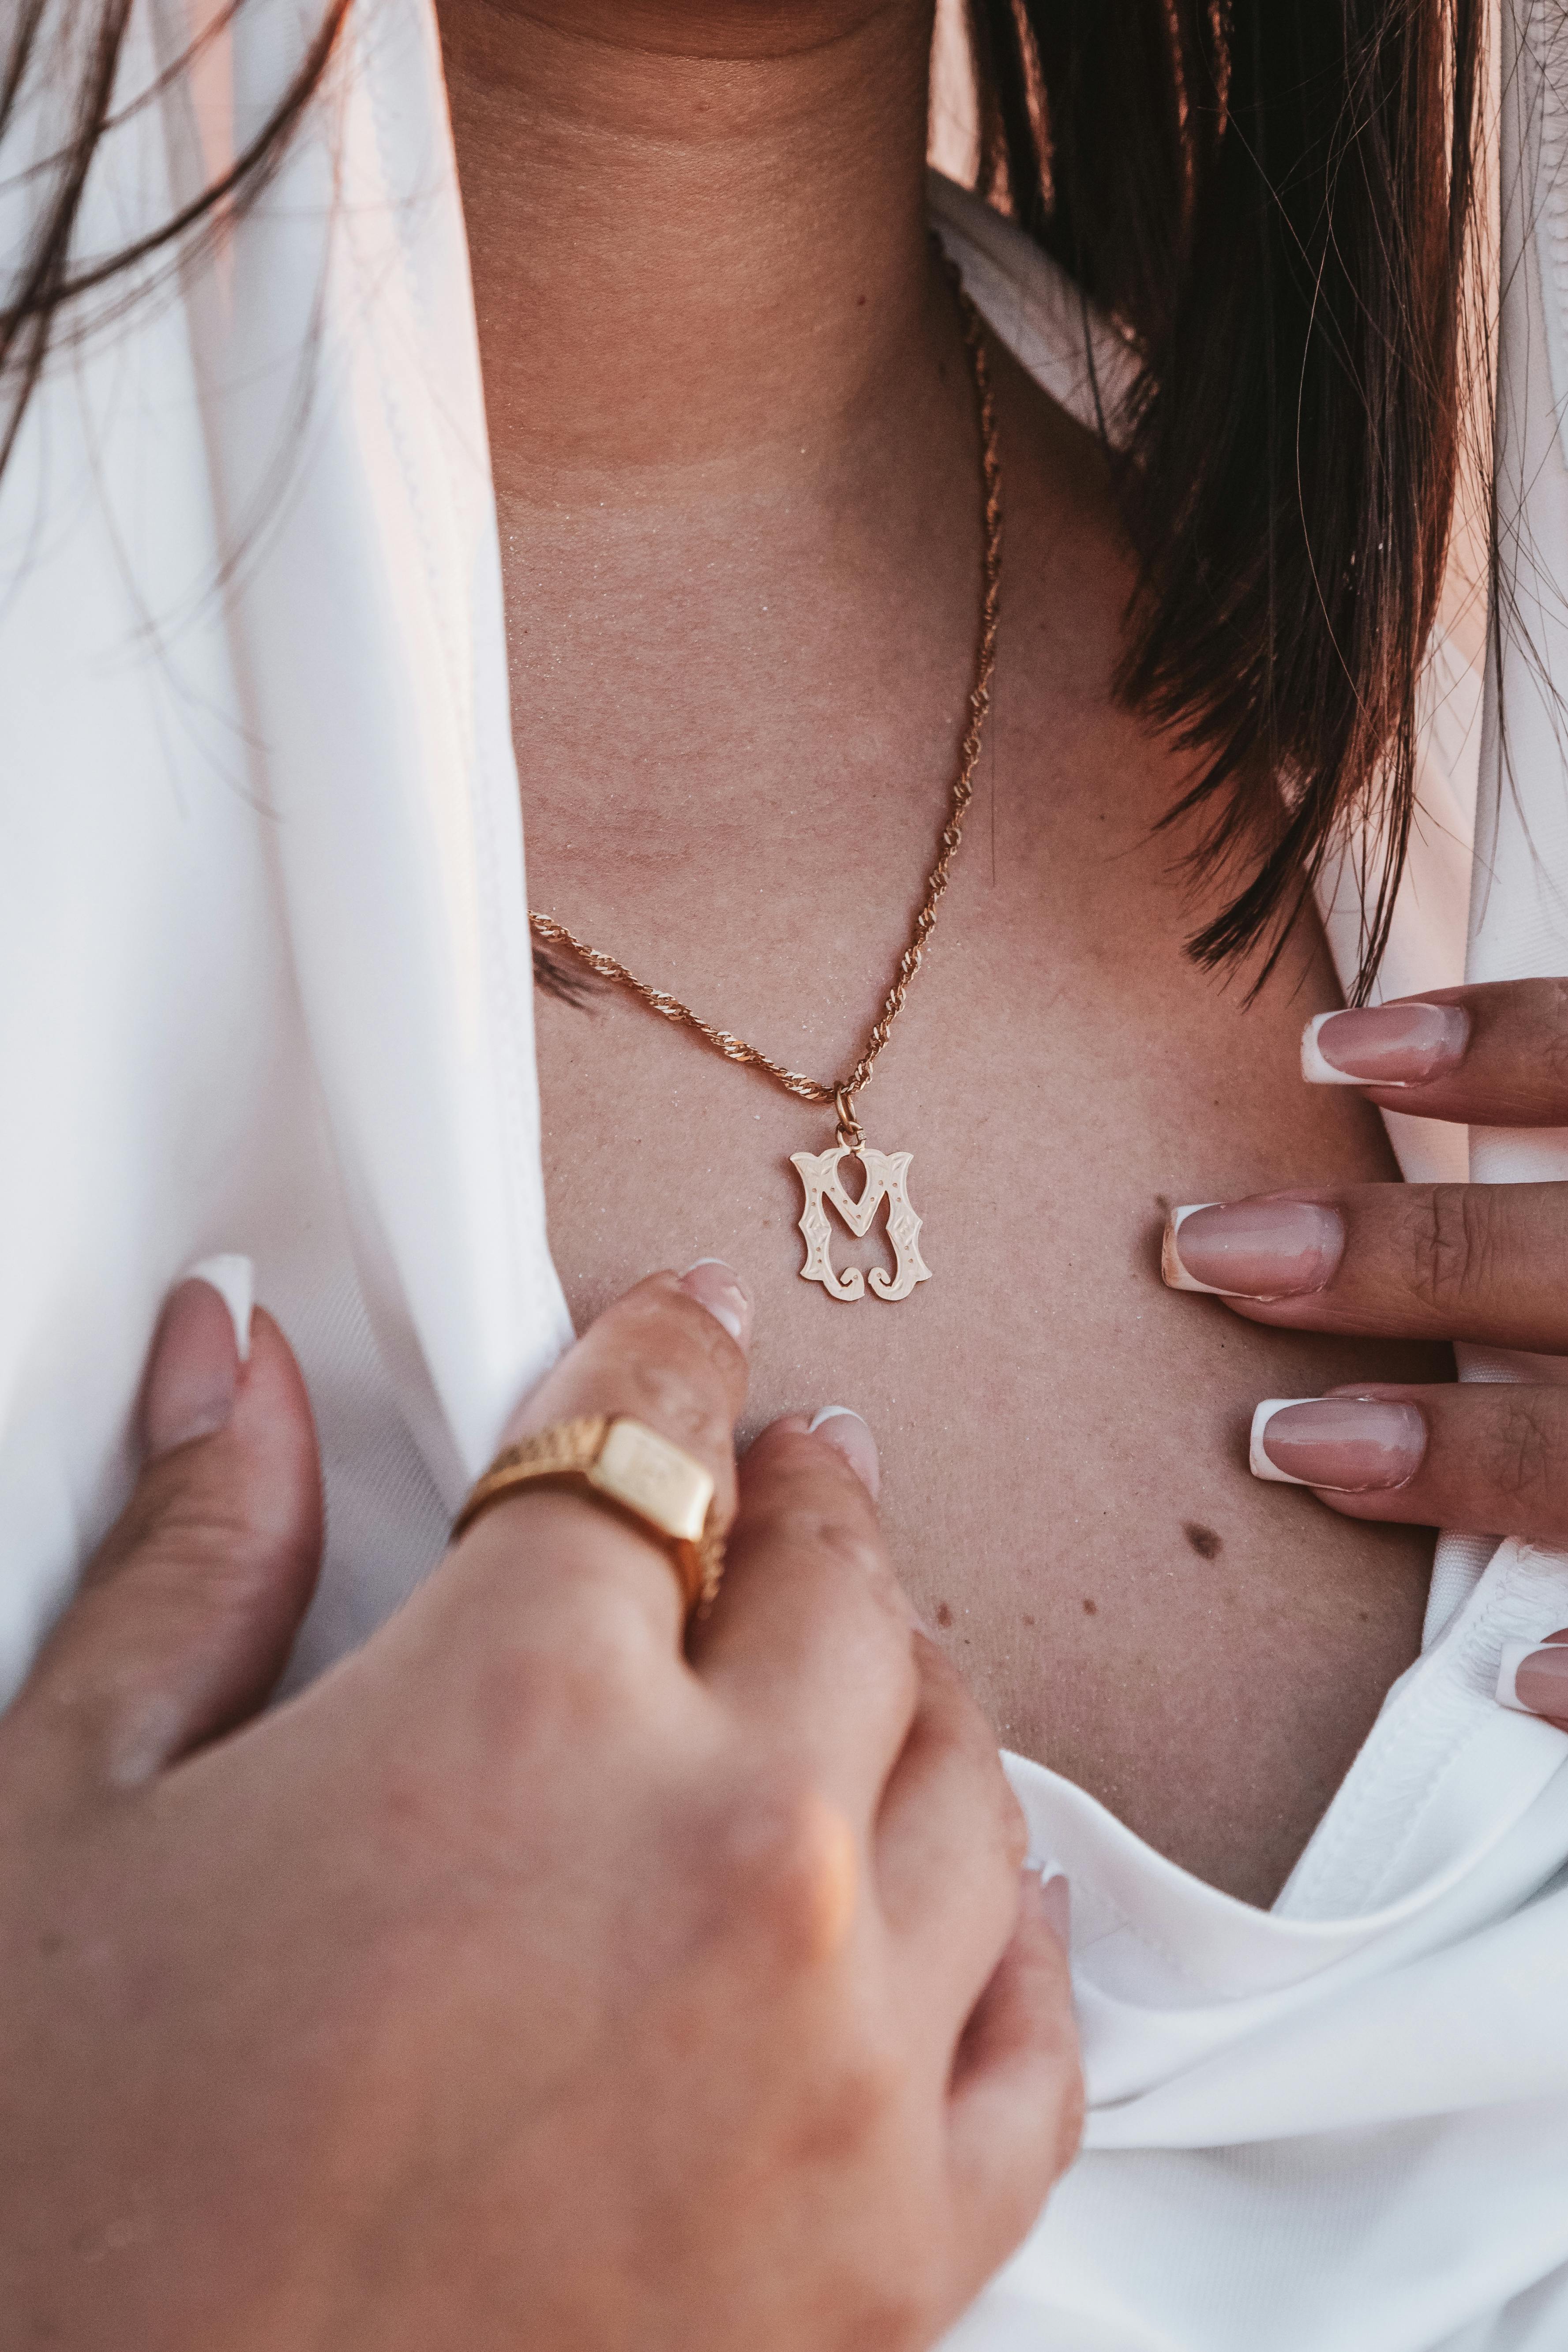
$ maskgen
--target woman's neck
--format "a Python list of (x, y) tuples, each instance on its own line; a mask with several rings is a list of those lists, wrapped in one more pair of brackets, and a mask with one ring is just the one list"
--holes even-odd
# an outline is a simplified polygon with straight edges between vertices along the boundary
[(837, 471), (836, 459), (866, 435), (933, 334), (922, 185), (931, 0), (438, 0), (500, 491), (504, 501), (531, 506), (661, 503), (678, 479), (721, 494), (732, 479), (765, 494)]

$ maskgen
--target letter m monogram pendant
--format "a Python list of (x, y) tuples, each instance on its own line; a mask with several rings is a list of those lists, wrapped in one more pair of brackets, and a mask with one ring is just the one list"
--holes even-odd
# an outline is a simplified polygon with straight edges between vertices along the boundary
[[(805, 1202), (797, 1223), (806, 1244), (801, 1278), (821, 1283), (832, 1297), (848, 1303), (863, 1297), (867, 1280), (858, 1267), (837, 1273), (831, 1262), (831, 1229), (827, 1210), (831, 1205), (853, 1236), (864, 1239), (884, 1198), (889, 1202), (887, 1234), (896, 1260), (893, 1275), (878, 1266), (869, 1274), (869, 1286), (876, 1296), (889, 1302), (905, 1298), (931, 1274), (921, 1255), (918, 1240), (922, 1222), (909, 1201), (907, 1177), (912, 1156), (910, 1152), (885, 1153), (869, 1147), (843, 1144), (820, 1153), (800, 1152), (790, 1155), (802, 1181)], [(865, 1179), (858, 1199), (851, 1199), (845, 1190), (839, 1173), (841, 1162), (850, 1155), (860, 1159)]]

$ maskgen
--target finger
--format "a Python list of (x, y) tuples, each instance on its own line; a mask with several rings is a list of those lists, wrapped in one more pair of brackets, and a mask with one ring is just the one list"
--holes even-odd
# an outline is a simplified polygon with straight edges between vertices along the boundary
[(877, 1826), (875, 1866), (883, 1915), (903, 1954), (905, 1970), (922, 2006), (952, 2020), (950, 2048), (1010, 1940), (1016, 1921), (1020, 1868), (1028, 1846), (1023, 1813), (1003, 1771), (994, 1733), (952, 1662), (928, 1638), (918, 1634), (914, 1644), (920, 1677), (919, 1700), (907, 1738), (888, 1784)]
[(1441, 990), (1377, 1006), (1322, 1014), (1309, 1022), (1302, 1041), (1302, 1071), (1309, 1084), (1360, 1085), (1374, 1103), (1412, 1115), (1501, 1127), (1568, 1126), (1568, 978), (1550, 978)]
[(970, 2021), (956, 2059), (949, 2104), (950, 2155), (962, 2251), (974, 2288), (994, 2271), (1033, 2224), (1055, 2183), (1071, 2162), (1081, 2138), (1084, 2098), (1066, 1945), (1051, 1923), (1048, 1890), (1032, 1871), (1024, 1873), (1016, 1930)]
[[(912, 1649), (913, 1613), (889, 1564), (866, 1475), (869, 1433), (858, 1417), (841, 1416), (814, 1434), (796, 1415), (771, 1425), (754, 1441), (741, 1467), (739, 1509), (730, 1539), (725, 1577), (710, 1620), (693, 1626), (689, 1652), (696, 1672), (757, 1743), (788, 1750), (820, 1789), (868, 1833), (913, 1716), (919, 1685)], [(858, 1468), (849, 1454), (845, 1423), (852, 1418)]]
[[(525, 1402), (502, 1433), (503, 1447), (561, 1422), (600, 1416), (637, 1420), (693, 1458), (713, 1478), (717, 1524), (726, 1527), (734, 1511), (733, 1423), (744, 1399), (751, 1305), (737, 1276), (715, 1261), (703, 1261), (680, 1277), (667, 1272), (649, 1276), (605, 1310)], [(550, 1615), (576, 1625), (585, 1615), (605, 1630), (638, 1628), (667, 1651), (678, 1646), (685, 1614), (683, 1589), (661, 1540), (634, 1519), (575, 1494), (523, 1486), (493, 1505), (466, 1532), (453, 1555), (464, 1579), (503, 1580), (512, 1623)]]
[(875, 1504), (879, 1499), (880, 1483), (879, 1459), (874, 1437), (864, 1418), (847, 1407), (832, 1405), (819, 1409), (807, 1425), (807, 1434), (818, 1434), (848, 1463)]
[(1568, 1388), (1475, 1382), (1432, 1387), (1379, 1384), (1333, 1391), (1316, 1400), (1266, 1400), (1255, 1412), (1250, 1454), (1254, 1474), (1266, 1480), (1306, 1485), (1342, 1516), (1527, 1538), (1550, 1545), (1568, 1543)]
[(1247, 1319), (1279, 1328), (1461, 1341), (1547, 1353), (1568, 1352), (1568, 1286), (1542, 1276), (1568, 1256), (1568, 1183), (1501, 1185), (1363, 1185), (1337, 1191), (1308, 1189), (1175, 1210), (1166, 1228), (1162, 1274), (1170, 1287), (1211, 1292)]
[(89, 1568), (80, 1594), (56, 1629), (8, 1720), (31, 1735), (47, 1727), (47, 1769), (58, 1764), (63, 1747), (92, 1782), (132, 1786), (255, 1712), (277, 1681), (313, 1588), (321, 1541), (321, 1488), (314, 1428), (303, 1383), (283, 1334), (263, 1311), (249, 1318), (247, 1360), (241, 1361), (230, 1307), (205, 1278), (184, 1282), (169, 1298), (152, 1350), (141, 1416), (151, 1455), (127, 1507)]
[(1540, 1643), (1510, 1643), (1503, 1645), (1496, 1696), (1501, 1704), (1516, 1711), (1535, 1715), (1563, 1730), (1568, 1730), (1568, 1629), (1561, 1629), (1543, 1637)]

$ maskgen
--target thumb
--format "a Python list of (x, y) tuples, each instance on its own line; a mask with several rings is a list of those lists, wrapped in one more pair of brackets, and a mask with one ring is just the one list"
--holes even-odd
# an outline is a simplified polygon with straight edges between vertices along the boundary
[[(180, 1283), (167, 1300), (152, 1349), (141, 1410), (146, 1464), (126, 1508), (87, 1569), (80, 1592), (47, 1643), (9, 1719), (17, 1728), (49, 1724), (51, 1751), (64, 1741), (92, 1782), (132, 1786), (256, 1712), (277, 1680), (313, 1589), (322, 1537), (320, 1475), (314, 1427), (303, 1382), (288, 1343), (268, 1315), (248, 1312), (249, 1265), (228, 1258)], [(230, 1309), (238, 1276), (243, 1313)]]

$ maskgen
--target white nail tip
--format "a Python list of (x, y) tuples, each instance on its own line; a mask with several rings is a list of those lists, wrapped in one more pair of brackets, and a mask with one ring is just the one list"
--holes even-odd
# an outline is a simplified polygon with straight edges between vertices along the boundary
[(863, 1417), (852, 1409), (837, 1405), (828, 1405), (818, 1410), (808, 1423), (807, 1433), (814, 1433), (829, 1420), (839, 1417), (852, 1418), (861, 1423), (862, 1427), (868, 1427)]
[(1177, 1240), (1182, 1223), (1203, 1208), (1221, 1205), (1215, 1201), (1177, 1206), (1171, 1211), (1163, 1238), (1161, 1271), (1163, 1283), (1172, 1289), (1212, 1296), (1226, 1296), (1218, 1286), (1202, 1282), (1187, 1273), (1179, 1257)]
[(1265, 1453), (1262, 1441), (1266, 1427), (1274, 1415), (1288, 1406), (1318, 1401), (1311, 1398), (1274, 1398), (1262, 1401), (1255, 1409), (1250, 1429), (1248, 1464), (1252, 1475), (1260, 1480), (1302, 1486), (1310, 1483), (1280, 1468)]
[(1516, 1678), (1519, 1666), (1544, 1645), (1540, 1642), (1516, 1642), (1504, 1643), (1500, 1653), (1500, 1670), (1495, 1696), (1499, 1703), (1506, 1708), (1535, 1717), (1537, 1720), (1541, 1719), (1536, 1710), (1527, 1706), (1517, 1696)]
[(1313, 1016), (1306, 1024), (1302, 1034), (1300, 1048), (1301, 1076), (1307, 1083), (1321, 1085), (1357, 1086), (1368, 1083), (1337, 1067), (1326, 1059), (1318, 1044), (1319, 1035), (1325, 1023), (1339, 1016), (1331, 1012)]
[(219, 1254), (188, 1266), (181, 1280), (204, 1280), (220, 1295), (227, 1307), (234, 1326), (237, 1354), (242, 1364), (249, 1358), (255, 1287), (255, 1268), (250, 1257), (236, 1254)]

